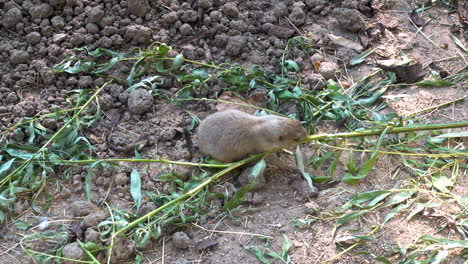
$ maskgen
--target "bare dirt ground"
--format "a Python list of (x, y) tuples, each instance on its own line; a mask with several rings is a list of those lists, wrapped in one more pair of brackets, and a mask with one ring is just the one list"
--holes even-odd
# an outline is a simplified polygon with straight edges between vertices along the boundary
[[(218, 64), (228, 61), (247, 67), (258, 65), (273, 73), (278, 71), (276, 65), (283, 55), (289, 39), (298, 36), (309, 38), (318, 52), (312, 55), (298, 48), (290, 49), (289, 57), (300, 65), (302, 81), (309, 89), (322, 89), (329, 78), (350, 85), (378, 69), (376, 60), (397, 58), (402, 53), (421, 64), (420, 73), (429, 76), (429, 68), (450, 75), (460, 72), (466, 67), (466, 53), (450, 38), (451, 33), (466, 47), (466, 40), (460, 32), (461, 17), (442, 4), (426, 9), (416, 19), (410, 12), (422, 7), (425, 1), (395, 0), (327, 1), (323, 0), (283, 1), (163, 0), (159, 1), (131, 0), (124, 1), (108, 0), (89, 1), (63, 0), (16, 0), (0, 2), (0, 57), (0, 130), (10, 145), (27, 139), (26, 133), (18, 139), (9, 129), (24, 118), (52, 113), (54, 108), (69, 109), (67, 93), (77, 89), (95, 89), (108, 80), (104, 77), (82, 74), (52, 73), (51, 67), (72, 55), (74, 48), (105, 48), (125, 53), (134, 47), (146, 48), (153, 42), (165, 43), (191, 60)], [(346, 172), (347, 154), (341, 157), (332, 183), (319, 184), (317, 197), (310, 196), (299, 172), (294, 169), (294, 156), (287, 157), (292, 168), (283, 169), (267, 168), (265, 186), (246, 204), (228, 214), (220, 206), (211, 208), (205, 216), (184, 227), (171, 226), (163, 230), (160, 238), (137, 247), (129, 239), (116, 241), (113, 263), (131, 263), (139, 255), (141, 263), (262, 263), (248, 247), (256, 247), (265, 252), (265, 237), (269, 242), (268, 248), (275, 252), (281, 252), (284, 233), (293, 245), (288, 252), (291, 263), (325, 263), (353, 244), (336, 244), (340, 239), (350, 235), (367, 235), (383, 221), (392, 208), (378, 210), (341, 226), (334, 232), (337, 217), (336, 210), (357, 193), (375, 190), (389, 190), (415, 181), (415, 177), (403, 164), (404, 156), (383, 154), (368, 176), (354, 186), (340, 182)], [(39, 212), (31, 208), (31, 193), (19, 195), (0, 230), (0, 263), (57, 263), (53, 258), (38, 260), (30, 250), (26, 255), (22, 245), (40, 253), (69, 244), (81, 236), (82, 241), (99, 241), (103, 230), (96, 226), (109, 218), (109, 208), (132, 211), (134, 206), (130, 190), (131, 168), (139, 170), (143, 192), (169, 193), (169, 183), (157, 180), (159, 175), (175, 170), (186, 179), (201, 174), (202, 169), (159, 163), (151, 163), (93, 170), (90, 202), (86, 202), (85, 183), (88, 166), (75, 166), (63, 177), (58, 170), (46, 176), (52, 179), (40, 190), (48, 194), (38, 200), (52, 203), (46, 212)], [(190, 113), (201, 119), (216, 111), (216, 103), (207, 101), (192, 101), (180, 105), (136, 90), (127, 95), (125, 84), (111, 83), (99, 95), (99, 102), (103, 112), (96, 123), (80, 132), (93, 146), (92, 156), (100, 158), (133, 158), (136, 145), (142, 144), (139, 153), (144, 157), (153, 158), (158, 157), (179, 162), (201, 162), (200, 153), (192, 157), (183, 130), (193, 122)], [(408, 220), (406, 214), (396, 214), (372, 240), (359, 245), (328, 263), (377, 263), (376, 257), (382, 255), (396, 263), (403, 259), (401, 249), (414, 243), (423, 233), (456, 240), (467, 239), (449, 227), (437, 232), (459, 208), (448, 205), (435, 208), (430, 215), (421, 214)], [(439, 108), (430, 108), (456, 100), (468, 94), (467, 78), (447, 87), (430, 87), (394, 85), (387, 90), (381, 100), (389, 105), (382, 112), (394, 112), (402, 116), (426, 110), (418, 117), (431, 123), (468, 121), (468, 101), (455, 102)], [(468, 196), (468, 175), (466, 169), (461, 169), (451, 194)], [(230, 193), (240, 187), (234, 177), (226, 177), (211, 186)], [(374, 49), (373, 53), (364, 63), (352, 68), (343, 66), (367, 48)], [(317, 128), (318, 132), (333, 133), (346, 130), (332, 122), (321, 122)], [(45, 117), (40, 123), (50, 131), (56, 131), (64, 122)], [(139, 217), (158, 207), (144, 194)], [(161, 93), (172, 97), (180, 88), (174, 83), (161, 84)], [(72, 257), (84, 257), (79, 248), (67, 248), (58, 253)], [(466, 263), (461, 251), (446, 258), (445, 263)], [(31, 233), (62, 234), (49, 239), (31, 240)], [(306, 160), (313, 154), (315, 144), (308, 143), (301, 146)], [(319, 169), (309, 169), (312, 175), (326, 175), (329, 163)], [(130, 71), (129, 65), (122, 65), (115, 72), (125, 77)], [(339, 45), (331, 34), (348, 39), (352, 44)], [(33, 223), (32, 228), (23, 231), (17, 224), (22, 221)], [(415, 83), (411, 70), (406, 70), (409, 76), (403, 77), (402, 82)], [(284, 105), (283, 113), (288, 114), (295, 111), (294, 105)], [(204, 96), (216, 99), (215, 87)], [(286, 263), (280, 260), (269, 258), (267, 263)], [(458, 148), (466, 150), (467, 142), (462, 140)], [(317, 61), (322, 62), (318, 71), (315, 66)], [(103, 261), (107, 258), (101, 254), (97, 260)], [(466, 221), (466, 210), (460, 219)], [(192, 132), (195, 147), (198, 142)], [(48, 221), (48, 227), (38, 225)], [(221, 205), (222, 199), (212, 202)]]

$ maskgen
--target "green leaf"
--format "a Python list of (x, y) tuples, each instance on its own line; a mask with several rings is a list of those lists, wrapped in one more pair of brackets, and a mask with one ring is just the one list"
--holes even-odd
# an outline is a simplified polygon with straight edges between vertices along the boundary
[(413, 204), (411, 203), (407, 203), (409, 204), (401, 204), (392, 210), (390, 212), (385, 218), (382, 223), (381, 226), (382, 227), (394, 216), (400, 212), (408, 208)]
[(435, 175), (431, 176), (430, 180), (432, 184), (433, 187), (444, 193), (450, 193), (450, 192), (449, 188), (453, 187), (454, 183), (452, 180), (443, 175), (438, 174), (440, 175)]
[(286, 260), (290, 257), (289, 256), (288, 253), (292, 246), (292, 244), (287, 235), (283, 234), (282, 233), (283, 239), (282, 250), (281, 255), (281, 259)]
[[(349, 209), (354, 206), (359, 206), (357, 207), (363, 208), (362, 204), (360, 203), (366, 202), (372, 199), (379, 201), (384, 199), (386, 197), (392, 193), (391, 191), (385, 190), (377, 190), (373, 191), (370, 191), (358, 194), (346, 203), (340, 207), (345, 210)], [(376, 203), (375, 201), (373, 205)]]
[(392, 205), (398, 204), (410, 198), (415, 192), (416, 191), (401, 191), (403, 192), (399, 192), (391, 196), (389, 200), (383, 205), (383, 207), (394, 206)]
[(317, 160), (315, 159), (316, 155), (314, 153), (314, 156), (309, 160), (308, 165), (308, 166), (310, 165), (315, 169), (317, 169), (327, 160), (335, 153), (332, 151), (325, 153), (322, 157)]
[(139, 77), (145, 73), (150, 66), (151, 65), (150, 63), (146, 61), (146, 57), (142, 57), (137, 60), (137, 61), (133, 66), (128, 77), (127, 78), (127, 82), (129, 86), (132, 86), (135, 80)]
[(435, 138), (459, 138), (468, 137), (468, 131), (463, 131), (461, 132), (457, 132), (447, 133), (440, 135), (436, 136)]
[(357, 171), (356, 164), (355, 166), (354, 154), (353, 156), (354, 151), (349, 151), (347, 166), (348, 172), (352, 174), (356, 173)]
[(418, 238), (418, 240), (422, 240), (428, 242), (433, 242), (440, 243), (442, 244), (451, 246), (453, 248), (458, 248), (456, 247), (463, 248), (468, 248), (468, 240), (452, 240), (448, 239), (440, 238), (435, 237), (428, 234), (425, 234)]
[(139, 82), (134, 84), (125, 90), (124, 93), (129, 93), (136, 89), (141, 88), (143, 88), (151, 90), (156, 90), (156, 86), (159, 85), (160, 85), (164, 82), (163, 81), (161, 76), (151, 76), (144, 79)]
[(136, 169), (132, 169), (131, 175), (130, 178), (130, 192), (132, 197), (134, 201), (136, 206), (136, 210), (138, 211), (141, 204), (142, 195), (141, 192), (141, 179), (139, 174), (137, 170)]
[(300, 71), (300, 67), (299, 66), (295, 61), (291, 60), (285, 60), (284, 63), (285, 68), (289, 71), (293, 72), (297, 72)]
[(167, 73), (171, 72), (180, 68), (183, 62), (183, 56), (182, 54), (178, 54), (174, 59), (171, 66), (169, 68), (165, 69), (164, 68), (164, 62), (165, 61), (161, 60), (155, 63), (157, 72), (168, 74)]
[(8, 148), (4, 150), (11, 156), (16, 157), (21, 159), (26, 160), (30, 159), (33, 155), (32, 153), (29, 153), (18, 149)]
[(375, 49), (368, 49), (359, 54), (355, 57), (352, 58), (349, 63), (349, 66), (354, 66), (359, 64), (365, 61), (365, 59), (375, 51)]
[(296, 147), (296, 164), (297, 168), (301, 173), (306, 181), (312, 193), (316, 193), (317, 191), (315, 187), (313, 185), (313, 181), (311, 176), (305, 169), (304, 165), (304, 161), (302, 153), (298, 144)]
[(361, 211), (352, 212), (345, 215), (337, 219), (336, 224), (338, 226), (339, 226), (354, 220), (360, 217), (370, 211), (366, 210), (359, 210)]
[(341, 156), (342, 152), (343, 151), (338, 151), (337, 150), (336, 155), (333, 161), (330, 165), (328, 169), (327, 170), (328, 176), (332, 178), (334, 177), (336, 168), (338, 164), (340, 156)]
[(265, 264), (271, 264), (264, 256), (262, 252), (257, 248), (259, 247), (253, 246), (249, 246), (251, 247), (246, 247), (246, 249), (252, 251), (254, 253), (258, 260)]
[(360, 180), (366, 177), (370, 172), (376, 163), (379, 152), (380, 147), (387, 132), (390, 128), (391, 127), (386, 127), (386, 128), (382, 133), (377, 141), (375, 149), (371, 156), (362, 166), (356, 176), (354, 176), (350, 174), (345, 174), (345, 176), (342, 181), (345, 183), (350, 184), (355, 184)]
[(32, 224), (30, 223), (25, 221), (20, 220), (16, 221), (15, 222), (15, 226), (16, 228), (21, 230), (25, 230), (30, 229), (28, 228), (32, 226)]
[(423, 81), (415, 83), (410, 84), (412, 85), (419, 86), (435, 86), (437, 87), (450, 86), (454, 84), (453, 82), (445, 80), (423, 80)]
[(0, 178), (2, 177), (4, 173), (8, 171), (15, 160), (17, 158), (13, 158), (2, 165), (0, 167)]
[(468, 52), (468, 51), (465, 47), (465, 46), (455, 35), (451, 34), (450, 35), (451, 38), (457, 46), (465, 52)]

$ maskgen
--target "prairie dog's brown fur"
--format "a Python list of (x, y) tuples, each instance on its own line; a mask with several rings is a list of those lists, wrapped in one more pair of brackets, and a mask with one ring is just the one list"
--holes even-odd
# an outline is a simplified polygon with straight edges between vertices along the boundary
[(258, 116), (252, 115), (236, 110), (228, 110), (210, 115), (200, 123), (198, 130), (198, 144), (201, 152), (212, 157), (214, 159), (226, 163), (240, 160), (250, 154), (265, 152), (288, 147), (306, 138), (307, 132), (298, 120), (272, 115)]

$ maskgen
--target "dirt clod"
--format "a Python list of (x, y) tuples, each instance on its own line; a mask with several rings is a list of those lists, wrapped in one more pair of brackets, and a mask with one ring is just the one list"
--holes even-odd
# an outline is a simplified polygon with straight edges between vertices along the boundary
[(188, 248), (192, 245), (192, 241), (190, 237), (184, 232), (177, 232), (173, 234), (172, 241), (175, 247), (179, 249), (184, 249)]
[(86, 216), (99, 210), (94, 204), (89, 201), (85, 201), (81, 200), (80, 201), (76, 201), (71, 204), (70, 203), (69, 209), (72, 213), (73, 216), (78, 217)]
[(153, 98), (149, 92), (148, 90), (142, 89), (136, 89), (129, 94), (127, 103), (128, 105), (129, 111), (134, 114), (142, 114), (150, 110), (153, 105)]
[[(73, 259), (78, 260), (85, 260), (86, 258), (86, 254), (77, 242), (73, 242), (73, 243), (67, 245), (63, 248), (62, 252), (62, 256), (65, 258)], [(67, 260), (63, 262), (67, 264), (71, 264), (76, 263), (75, 261), (71, 261)]]
[(360, 12), (354, 9), (342, 8), (335, 8), (333, 12), (334, 15), (336, 19), (337, 19), (340, 26), (341, 27), (351, 32), (358, 32), (362, 30), (364, 28), (365, 24), (364, 18), (361, 16)]

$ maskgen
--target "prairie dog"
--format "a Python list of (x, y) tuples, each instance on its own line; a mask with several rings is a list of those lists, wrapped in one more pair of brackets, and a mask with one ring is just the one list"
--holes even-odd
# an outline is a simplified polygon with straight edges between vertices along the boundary
[(197, 134), (200, 151), (216, 160), (226, 163), (238, 161), (250, 154), (265, 152), (288, 147), (306, 138), (307, 132), (298, 120), (273, 115), (259, 116), (252, 115), (236, 110), (229, 110), (218, 112), (210, 115), (200, 123)]

